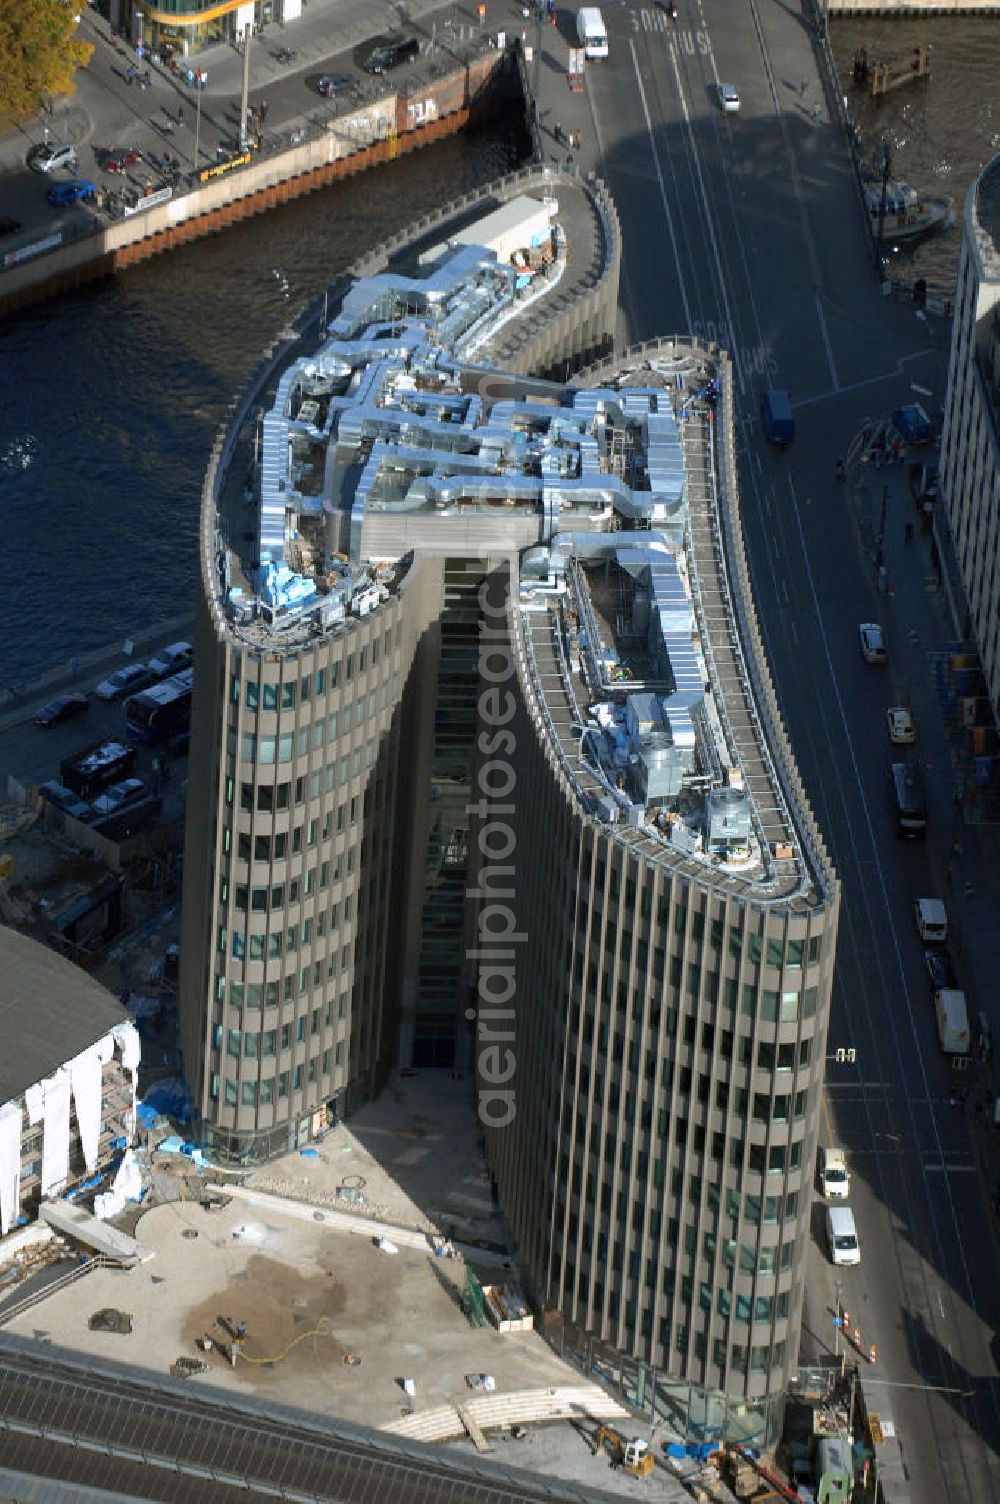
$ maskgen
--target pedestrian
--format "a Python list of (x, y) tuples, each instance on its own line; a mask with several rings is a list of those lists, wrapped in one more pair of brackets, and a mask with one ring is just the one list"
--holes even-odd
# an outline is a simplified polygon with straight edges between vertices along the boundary
[(800, 84), (800, 97), (804, 98), (807, 91), (808, 85), (807, 81), (802, 81)]
[(562, 130), (561, 123), (557, 120), (554, 125), (553, 135), (557, 144), (561, 144), (562, 140)]
[(179, 127), (183, 127), (183, 109), (179, 105), (177, 113), (177, 124)]
[(259, 111), (261, 123), (262, 125), (266, 125), (269, 111), (269, 105), (266, 97), (261, 100)]

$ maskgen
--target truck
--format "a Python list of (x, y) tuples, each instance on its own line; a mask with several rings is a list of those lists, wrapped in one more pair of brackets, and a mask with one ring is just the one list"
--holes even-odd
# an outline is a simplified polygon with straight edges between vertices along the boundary
[(795, 422), (789, 394), (786, 390), (770, 389), (764, 393), (761, 403), (761, 415), (766, 437), (770, 443), (783, 447), (791, 443), (795, 433)]
[(918, 898), (914, 903), (914, 915), (919, 937), (927, 945), (942, 944), (947, 940), (948, 924), (946, 908), (941, 900), (930, 898)]
[(135, 747), (114, 739), (109, 739), (91, 745), (63, 760), (60, 765), (60, 780), (63, 786), (85, 799), (90, 799), (112, 783), (128, 774), (135, 765), (137, 754)]
[(970, 1045), (968, 1010), (964, 992), (953, 988), (937, 990), (934, 997), (935, 1013), (940, 1047), (943, 1053), (951, 1055), (964, 1055), (968, 1053)]

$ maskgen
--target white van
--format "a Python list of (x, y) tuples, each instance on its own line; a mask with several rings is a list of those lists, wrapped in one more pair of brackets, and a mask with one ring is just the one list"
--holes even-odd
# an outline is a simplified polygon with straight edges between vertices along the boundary
[(861, 1260), (860, 1247), (852, 1210), (846, 1207), (829, 1207), (826, 1212), (826, 1229), (830, 1257), (833, 1264), (847, 1266), (859, 1264)]
[(595, 7), (584, 7), (577, 12), (577, 28), (579, 40), (587, 60), (607, 58), (609, 53), (607, 32), (600, 10)]
[(915, 920), (920, 938), (927, 944), (942, 944), (947, 940), (948, 925), (945, 905), (939, 899), (922, 898), (915, 900), (914, 907)]

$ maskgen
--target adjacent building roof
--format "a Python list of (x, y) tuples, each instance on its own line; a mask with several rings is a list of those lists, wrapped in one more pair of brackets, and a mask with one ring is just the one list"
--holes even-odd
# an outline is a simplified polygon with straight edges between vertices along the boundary
[(111, 993), (85, 972), (44, 945), (5, 926), (0, 928), (0, 1104), (16, 1099), (31, 1085), (43, 1080), (130, 1016)]

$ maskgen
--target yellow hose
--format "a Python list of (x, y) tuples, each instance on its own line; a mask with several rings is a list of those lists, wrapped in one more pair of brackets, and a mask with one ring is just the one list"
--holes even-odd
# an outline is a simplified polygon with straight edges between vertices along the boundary
[(291, 1341), (280, 1354), (274, 1357), (257, 1357), (248, 1355), (239, 1344), (237, 1348), (240, 1358), (251, 1364), (275, 1364), (281, 1361), (301, 1342), (317, 1335), (333, 1335), (329, 1329), (327, 1318), (321, 1318), (320, 1324), (316, 1328), (300, 1334)]

